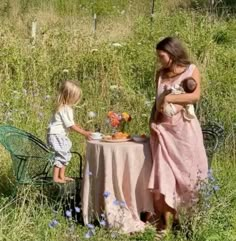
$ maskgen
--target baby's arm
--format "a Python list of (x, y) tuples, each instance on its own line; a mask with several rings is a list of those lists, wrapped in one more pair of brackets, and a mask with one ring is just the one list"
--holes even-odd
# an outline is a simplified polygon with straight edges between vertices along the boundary
[(78, 133), (83, 135), (84, 136), (89, 140), (91, 140), (91, 132), (90, 131), (86, 131), (78, 125), (74, 125), (70, 127), (70, 129)]

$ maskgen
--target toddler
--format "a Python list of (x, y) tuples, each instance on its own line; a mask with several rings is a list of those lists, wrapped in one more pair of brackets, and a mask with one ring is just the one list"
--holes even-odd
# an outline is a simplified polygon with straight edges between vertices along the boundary
[(55, 109), (48, 128), (47, 133), (47, 140), (48, 144), (55, 152), (55, 157), (53, 171), (53, 181), (59, 183), (64, 183), (73, 179), (65, 176), (65, 169), (71, 158), (71, 154), (70, 152), (72, 145), (67, 133), (71, 130), (83, 135), (88, 139), (91, 139), (91, 132), (83, 130), (79, 125), (75, 124), (73, 114), (73, 108), (79, 101), (81, 97), (81, 90), (75, 82), (71, 81), (64, 81), (60, 87)]
[[(177, 105), (170, 103), (168, 104), (167, 104), (163, 110), (163, 112), (166, 116), (171, 117), (178, 113), (178, 112), (182, 110), (184, 111), (183, 115), (185, 119), (190, 121), (190, 120), (195, 118), (195, 114), (194, 107), (192, 104), (188, 104), (183, 107), (181, 105)], [(197, 85), (196, 81), (191, 77), (187, 77), (189, 78), (185, 78), (179, 85), (177, 84), (173, 87), (171, 87), (171, 94), (175, 94), (192, 93), (196, 89)]]

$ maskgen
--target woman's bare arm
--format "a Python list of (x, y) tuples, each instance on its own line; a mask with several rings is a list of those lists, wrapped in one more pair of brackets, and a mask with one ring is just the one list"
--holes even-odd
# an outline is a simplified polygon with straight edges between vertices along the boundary
[(189, 104), (193, 104), (197, 102), (200, 98), (200, 74), (198, 69), (196, 67), (195, 70), (193, 72), (192, 76), (195, 80), (197, 82), (197, 86), (194, 92), (192, 93), (187, 93), (183, 94), (175, 95), (170, 94), (165, 96), (164, 101), (164, 103), (170, 103), (184, 105)]

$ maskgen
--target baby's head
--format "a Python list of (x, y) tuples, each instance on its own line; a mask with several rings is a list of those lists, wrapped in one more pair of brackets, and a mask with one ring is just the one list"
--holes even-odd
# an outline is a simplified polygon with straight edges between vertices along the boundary
[(181, 83), (182, 88), (183, 88), (186, 93), (190, 93), (194, 92), (197, 86), (197, 82), (191, 77), (187, 77), (189, 78), (185, 78)]

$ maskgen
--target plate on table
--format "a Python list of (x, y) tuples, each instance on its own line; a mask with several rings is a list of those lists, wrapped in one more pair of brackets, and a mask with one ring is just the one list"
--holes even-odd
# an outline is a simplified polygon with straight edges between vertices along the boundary
[(121, 139), (102, 139), (102, 141), (107, 142), (113, 143), (126, 142), (132, 140), (132, 138), (125, 138)]
[(92, 140), (102, 140), (102, 137), (92, 137)]
[(139, 136), (137, 135), (132, 137), (133, 141), (141, 143), (139, 142), (146, 142), (148, 140), (147, 136)]

